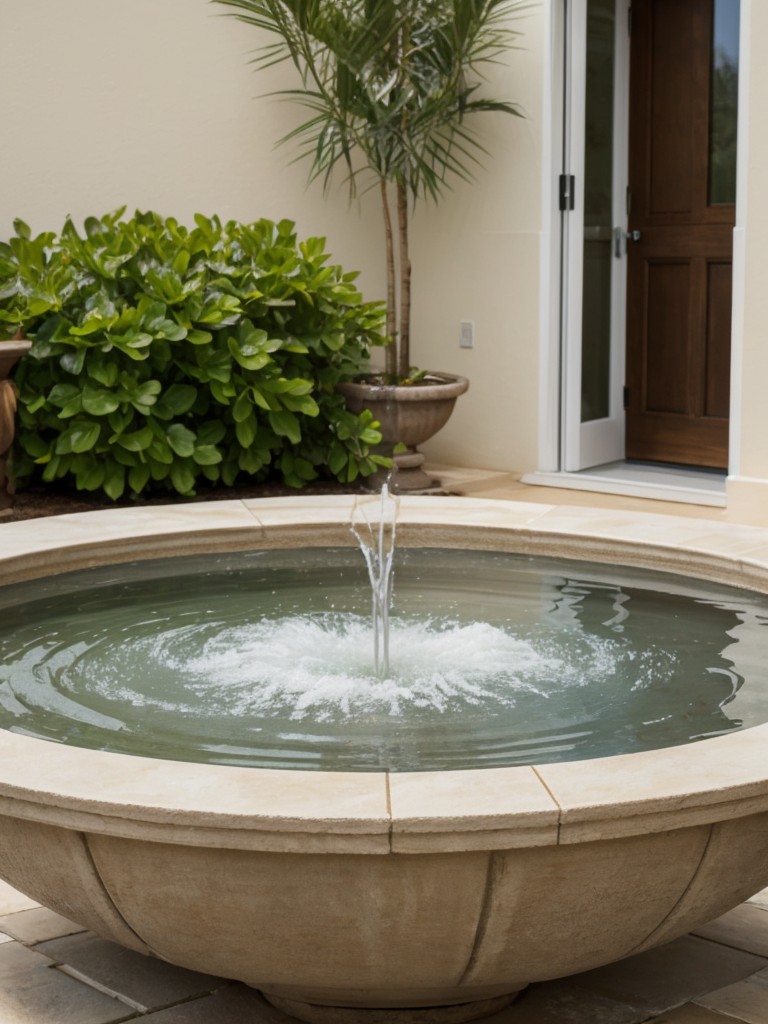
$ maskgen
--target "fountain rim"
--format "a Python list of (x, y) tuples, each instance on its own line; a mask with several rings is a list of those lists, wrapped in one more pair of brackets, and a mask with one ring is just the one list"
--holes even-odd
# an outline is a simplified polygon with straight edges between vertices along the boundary
[[(280, 852), (425, 853), (545, 846), (617, 838), (737, 818), (768, 810), (768, 723), (684, 746), (588, 760), (508, 768), (408, 773), (313, 772), (207, 765), (88, 750), (0, 730), (0, 813), (57, 826), (151, 841)], [(768, 593), (768, 529), (685, 517), (461, 497), (403, 497), (400, 504), (397, 542), (412, 546), (445, 546), (508, 551), (650, 568)], [(354, 543), (349, 524), (354, 505), (379, 498), (335, 495), (206, 502), (89, 512), (3, 524), (0, 585), (89, 566), (193, 553)]]

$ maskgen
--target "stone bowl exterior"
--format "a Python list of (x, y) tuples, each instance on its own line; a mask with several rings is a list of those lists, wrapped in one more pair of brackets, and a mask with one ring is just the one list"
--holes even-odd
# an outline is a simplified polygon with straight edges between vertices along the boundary
[[(80, 749), (0, 731), (0, 876), (29, 896), (108, 939), (185, 967), (247, 982), (284, 1006), (413, 1007), (469, 1003), (510, 993), (528, 983), (583, 971), (666, 942), (717, 916), (768, 884), (768, 724), (681, 747), (570, 763), (438, 773), (319, 773), (196, 765)], [(656, 568), (768, 592), (768, 530), (691, 519), (488, 500), (413, 497), (401, 502), (397, 538), (405, 544), (505, 550)], [(350, 516), (357, 498), (343, 496), (206, 503), (86, 513), (3, 525), (0, 582), (8, 583), (91, 565), (201, 551), (351, 543)]]

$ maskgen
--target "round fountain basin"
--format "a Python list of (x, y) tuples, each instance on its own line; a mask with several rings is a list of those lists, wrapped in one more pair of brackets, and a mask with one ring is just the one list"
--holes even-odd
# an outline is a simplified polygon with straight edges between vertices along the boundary
[[(187, 967), (244, 981), (291, 1006), (410, 1007), (473, 1003), (517, 990), (529, 982), (582, 971), (669, 941), (725, 911), (768, 883), (768, 725), (756, 725), (692, 743), (611, 756), (470, 770), (308, 771), (187, 762), (76, 747), (0, 730), (0, 876), (45, 905), (114, 941)], [(768, 593), (768, 533), (761, 529), (674, 518), (464, 499), (411, 498), (402, 500), (397, 540), (409, 548), (453, 548), (595, 561), (621, 574), (621, 566), (652, 568), (678, 576)], [(353, 497), (215, 503), (82, 514), (3, 526), (0, 583), (20, 583), (73, 570), (176, 555), (349, 546)]]
[(389, 665), (376, 667), (370, 583), (359, 549), (320, 547), (198, 555), (92, 568), (0, 589), (0, 728), (76, 746), (166, 759), (258, 767), (335, 771), (435, 771), (571, 761), (673, 746), (768, 722), (768, 683), (764, 671), (768, 599), (754, 592), (626, 567), (617, 573), (599, 564), (502, 552), (425, 548), (397, 549), (394, 560), (395, 601), (389, 613)]

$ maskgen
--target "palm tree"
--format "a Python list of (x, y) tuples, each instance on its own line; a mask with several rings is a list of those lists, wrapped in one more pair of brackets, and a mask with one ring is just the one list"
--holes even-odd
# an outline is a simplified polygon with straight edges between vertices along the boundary
[[(439, 198), (451, 176), (468, 179), (485, 150), (467, 120), (470, 115), (490, 111), (520, 116), (517, 104), (478, 96), (479, 67), (496, 62), (511, 48), (518, 33), (510, 26), (510, 17), (527, 5), (517, 0), (213, 0), (235, 9), (237, 19), (279, 38), (259, 48), (253, 64), (262, 69), (285, 60), (294, 62), (302, 87), (281, 92), (309, 110), (310, 117), (279, 141), (298, 141), (301, 155), (311, 160), (311, 178), (322, 178), (326, 187), (336, 166), (343, 165), (352, 197), (363, 185), (380, 189), (385, 233), (387, 282), (387, 335), (395, 342), (386, 349), (386, 373), (393, 381), (406, 379), (410, 372), (411, 267), (409, 253), (409, 199)], [(398, 258), (395, 253), (392, 205), (397, 211)], [(395, 276), (399, 264), (399, 305)]]

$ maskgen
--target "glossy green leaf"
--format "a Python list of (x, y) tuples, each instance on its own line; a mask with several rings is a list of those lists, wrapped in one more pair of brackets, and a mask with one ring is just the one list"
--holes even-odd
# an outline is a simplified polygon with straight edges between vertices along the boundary
[(103, 486), (106, 476), (106, 468), (101, 461), (91, 461), (88, 465), (76, 471), (76, 485), (79, 490), (94, 491), (99, 489)]
[(86, 348), (82, 347), (75, 350), (63, 353), (60, 359), (60, 365), (66, 372), (76, 376), (82, 372), (86, 356)]
[(249, 448), (253, 443), (256, 437), (257, 431), (257, 425), (255, 417), (251, 414), (248, 418), (235, 424), (235, 432), (238, 443), (244, 448)]
[(161, 419), (169, 420), (187, 413), (193, 406), (198, 394), (198, 389), (191, 385), (173, 384), (164, 391), (157, 400), (153, 409), (153, 415)]
[(288, 411), (268, 412), (268, 419), (271, 427), (276, 434), (287, 437), (293, 444), (298, 444), (301, 440), (301, 429), (297, 417), (292, 413)]
[(60, 435), (56, 445), (56, 453), (60, 455), (68, 453), (81, 453), (91, 450), (98, 441), (101, 431), (100, 424), (79, 420), (74, 422)]
[(213, 445), (198, 445), (194, 447), (193, 456), (195, 463), (201, 466), (208, 466), (215, 465), (221, 462), (223, 457), (220, 451)]
[(150, 466), (145, 463), (141, 463), (134, 466), (129, 470), (128, 477), (128, 486), (133, 493), (139, 494), (143, 491), (150, 479)]
[(212, 444), (215, 445), (219, 444), (227, 435), (227, 430), (224, 424), (219, 420), (212, 420), (201, 424), (197, 429), (197, 439), (199, 444), (204, 445)]
[(166, 433), (168, 443), (173, 451), (178, 455), (182, 457), (187, 457), (192, 456), (195, 449), (196, 437), (195, 433), (179, 423), (174, 423), (168, 429)]
[(130, 452), (138, 452), (147, 450), (152, 444), (154, 440), (154, 434), (151, 427), (147, 426), (139, 430), (118, 435), (115, 440), (118, 445)]
[(118, 500), (124, 492), (125, 488), (125, 471), (124, 467), (113, 464), (108, 468), (103, 488), (107, 495), (113, 500)]
[(82, 398), (82, 407), (84, 411), (93, 415), (102, 416), (113, 412), (118, 408), (120, 403), (113, 392), (103, 389), (99, 389), (87, 386), (83, 389)]
[(175, 462), (171, 468), (170, 473), (170, 479), (176, 491), (185, 496), (194, 494), (195, 475), (191, 468), (185, 463), (181, 462)]

